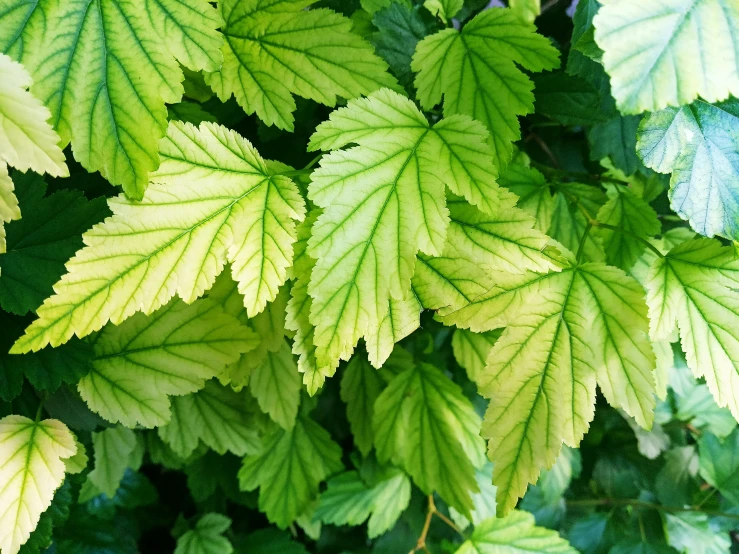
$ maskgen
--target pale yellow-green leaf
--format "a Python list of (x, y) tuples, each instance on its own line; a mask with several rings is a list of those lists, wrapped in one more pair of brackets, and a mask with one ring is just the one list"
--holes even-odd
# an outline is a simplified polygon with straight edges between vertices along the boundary
[(117, 325), (138, 311), (150, 314), (177, 295), (189, 304), (210, 288), (227, 261), (231, 263), (231, 275), (238, 281), (248, 316), (256, 315), (274, 298), (287, 277), (287, 269), (291, 264), (296, 221), (303, 218), (304, 204), (296, 185), (286, 177), (271, 174), (263, 160), (249, 142), (234, 132), (218, 125), (205, 122), (198, 127), (174, 121), (161, 145), (162, 162), (143, 201), (134, 202), (122, 197), (110, 199), (109, 204), (114, 215), (84, 234), (85, 246), (67, 264), (68, 273), (55, 285), (55, 293), (36, 311), (39, 317), (13, 347), (14, 352), (21, 353), (39, 349), (48, 344), (58, 346), (75, 335), (82, 337), (100, 329), (108, 320)]
[(452, 340), (452, 346), (454, 355), (458, 363), (465, 368), (469, 379), (474, 382), (478, 382), (487, 364), (487, 359), (490, 352), (502, 332), (498, 329), (481, 333), (475, 333), (465, 329), (457, 329), (454, 333)]
[(424, 7), (430, 11), (433, 15), (439, 17), (445, 24), (456, 15), (462, 8), (464, 4), (464, 0), (425, 0)]
[(38, 523), (40, 516), (50, 505), (56, 490), (64, 481), (65, 465), (63, 460), (72, 457), (76, 451), (75, 438), (62, 422), (50, 419), (36, 422), (20, 415), (9, 415), (0, 420), (0, 520), (0, 551), (4, 554), (17, 554), (20, 548), (28, 539)]

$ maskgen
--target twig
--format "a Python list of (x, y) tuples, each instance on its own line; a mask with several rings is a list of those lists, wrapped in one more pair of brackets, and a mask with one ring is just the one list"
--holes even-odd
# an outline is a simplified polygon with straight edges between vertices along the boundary
[(533, 139), (550, 159), (555, 167), (559, 170), (560, 165), (556, 157), (551, 150), (547, 144), (535, 133), (531, 133), (525, 140), (527, 141)]
[(417, 541), (416, 546), (408, 554), (413, 554), (422, 550), (428, 553), (429, 551), (426, 545), (426, 541), (432, 519), (435, 514), (438, 517), (460, 535), (464, 536), (461, 530), (445, 515), (436, 508), (433, 498), (433, 494), (428, 495), (428, 509), (422, 532)]
[(691, 512), (699, 512), (711, 516), (722, 517), (739, 520), (739, 514), (720, 511), (708, 510), (699, 509), (699, 506), (666, 506), (659, 504), (632, 499), (599, 498), (601, 499), (569, 500), (566, 503), (568, 507), (594, 507), (601, 506), (624, 507), (628, 506), (640, 508), (647, 508), (670, 513)]

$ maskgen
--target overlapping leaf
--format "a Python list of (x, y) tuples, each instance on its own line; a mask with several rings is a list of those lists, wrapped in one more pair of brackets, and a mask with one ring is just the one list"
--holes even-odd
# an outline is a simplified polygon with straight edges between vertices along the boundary
[(207, 513), (200, 518), (193, 529), (188, 530), (182, 536), (178, 538), (175, 550), (175, 554), (231, 554), (233, 547), (228, 539), (222, 534), (229, 529), (231, 525), (231, 519), (225, 516), (217, 513)]
[(140, 199), (148, 182), (148, 174), (159, 166), (158, 143), (167, 129), (167, 111), (164, 103), (178, 103), (183, 93), (181, 63), (193, 70), (216, 70), (221, 64), (220, 48), (222, 37), (215, 30), (220, 24), (216, 10), (204, 0), (135, 0), (124, 2), (109, 0), (41, 0), (29, 3), (22, 0), (11, 0), (8, 7), (11, 14), (0, 23), (0, 50), (27, 65), (34, 81), (32, 91), (51, 110), (52, 120), (64, 146), (71, 141), (75, 157), (88, 171), (98, 171), (113, 184), (122, 185), (128, 197)]
[(421, 105), (427, 110), (442, 102), (445, 116), (456, 114), (468, 115), (486, 125), (490, 132), (496, 167), (504, 167), (510, 159), (512, 152), (512, 143), (521, 138), (517, 116), (533, 112), (533, 83), (515, 64), (533, 72), (556, 68), (559, 64), (557, 51), (543, 36), (536, 34), (534, 26), (519, 19), (513, 11), (506, 9), (490, 9), (482, 12), (465, 24), (461, 31), (449, 28), (427, 37), (419, 43), (411, 67), (418, 74), (415, 83)]
[(739, 237), (739, 133), (739, 101), (733, 98), (721, 103), (712, 104), (699, 100), (690, 105), (679, 108), (668, 108), (649, 115), (642, 122), (638, 131), (637, 150), (645, 165), (661, 173), (672, 173), (670, 193), (671, 207), (678, 215), (688, 220), (695, 231), (710, 237), (716, 234), (735, 239)]
[(289, 130), (293, 129), (294, 94), (331, 106), (335, 106), (337, 95), (349, 99), (372, 92), (380, 88), (397, 86), (392, 76), (386, 72), (387, 65), (375, 55), (370, 44), (351, 31), (352, 25), (350, 20), (328, 9), (306, 9), (316, 0), (220, 0), (219, 9), (225, 24), (223, 31), (226, 41), (223, 48), (224, 64), (220, 72), (210, 75), (208, 81), (224, 102), (232, 94), (247, 113), (255, 113), (266, 124)]
[(119, 326), (107, 326), (97, 338), (94, 345), (95, 356), (90, 373), (79, 382), (78, 389), (90, 408), (112, 422), (120, 422), (129, 427), (140, 425), (151, 427), (165, 424), (170, 418), (169, 395), (185, 395), (203, 388), (207, 380), (220, 375), (228, 365), (235, 362), (241, 354), (256, 347), (258, 338), (234, 318), (224, 313), (218, 305), (204, 298), (190, 305), (176, 299), (149, 316), (137, 314)]
[(282, 341), (281, 349), (274, 353), (268, 353), (264, 362), (252, 371), (249, 383), (249, 391), (257, 400), (261, 409), (283, 428), (290, 429), (294, 424), (298, 411), (300, 401), (301, 383), (299, 372), (289, 347), (286, 342)]
[(66, 264), (68, 272), (55, 286), (56, 294), (45, 301), (38, 311), (39, 318), (13, 348), (18, 353), (39, 349), (48, 344), (57, 346), (76, 334), (81, 337), (99, 329), (109, 321), (117, 325), (138, 311), (152, 313), (176, 294), (187, 302), (192, 302), (211, 286), (227, 261), (231, 262), (231, 273), (239, 285), (249, 315), (258, 314), (287, 278), (287, 269), (291, 263), (295, 221), (303, 216), (303, 201), (295, 185), (287, 177), (271, 174), (264, 161), (249, 143), (234, 132), (210, 123), (204, 123), (199, 127), (173, 122), (161, 146), (162, 164), (144, 201), (133, 202), (121, 197), (109, 201), (113, 216), (83, 235), (86, 246)]
[(739, 262), (735, 247), (723, 247), (718, 241), (707, 239), (694, 239), (675, 246), (665, 257), (659, 258), (652, 264), (647, 283), (651, 337), (655, 340), (668, 338), (677, 327), (688, 365), (696, 377), (704, 377), (709, 388), (719, 406), (728, 406), (735, 418), (739, 420), (739, 300), (735, 291), (739, 285)]
[(731, 94), (739, 97), (739, 6), (732, 0), (655, 0), (646, 4), (637, 0), (610, 1), (603, 6), (593, 20), (597, 45), (604, 50), (603, 63), (611, 79), (612, 92), (622, 113), (632, 114), (691, 103), (699, 96), (709, 102), (724, 100)]
[[(92, 496), (102, 492), (109, 498), (113, 498), (128, 468), (137, 469), (141, 466), (143, 451), (143, 445), (133, 430), (122, 427), (113, 427), (93, 434), (93, 445), (95, 461), (94, 469), (88, 475), (89, 484), (93, 485), (94, 491), (88, 495)], [(84, 487), (81, 496), (85, 495)]]
[(462, 309), (442, 311), (444, 322), (481, 332), (507, 326), (489, 354), (488, 365), (479, 381), (481, 393), (491, 399), (483, 426), (483, 436), (490, 439), (489, 454), (495, 465), (494, 482), (498, 487), (498, 512), (506, 514), (525, 491), (528, 483), (534, 483), (541, 467), (552, 467), (563, 442), (576, 448), (593, 415), (596, 379), (608, 401), (627, 410), (643, 427), (651, 424), (654, 405), (654, 356), (647, 334), (647, 319), (641, 286), (618, 269), (595, 263), (587, 263), (565, 268), (560, 272), (515, 274), (496, 272), (493, 276), (495, 288)]

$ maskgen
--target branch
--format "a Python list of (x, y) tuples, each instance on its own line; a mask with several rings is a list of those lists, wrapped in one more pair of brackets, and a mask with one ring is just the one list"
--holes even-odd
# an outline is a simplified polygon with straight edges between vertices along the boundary
[(422, 550), (428, 553), (429, 551), (426, 545), (426, 541), (432, 519), (434, 515), (440, 518), (441, 520), (464, 538), (465, 538), (461, 530), (445, 515), (436, 508), (432, 493), (428, 497), (428, 509), (422, 532), (415, 546), (408, 554), (413, 554)]
[(575, 500), (566, 500), (567, 507), (592, 507), (603, 506), (624, 507), (629, 506), (639, 508), (644, 508), (671, 513), (692, 512), (702, 513), (711, 516), (722, 517), (739, 520), (739, 514), (712, 510), (704, 510), (697, 506), (665, 506), (660, 504), (632, 499), (601, 498), (599, 499)]

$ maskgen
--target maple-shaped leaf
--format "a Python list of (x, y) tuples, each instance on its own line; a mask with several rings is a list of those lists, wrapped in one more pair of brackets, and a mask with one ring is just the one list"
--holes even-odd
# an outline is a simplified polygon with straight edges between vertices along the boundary
[(304, 512), (310, 503), (317, 496), (319, 484), (327, 477), (343, 469), (340, 447), (332, 440), (328, 432), (309, 417), (300, 414), (293, 427), (286, 431), (275, 424), (264, 438), (262, 448), (257, 452), (245, 457), (238, 475), (241, 490), (249, 491), (259, 488), (259, 507), (269, 520), (284, 529)]
[(739, 187), (739, 100), (733, 98), (721, 103), (712, 104), (699, 100), (690, 105), (679, 108), (669, 108), (648, 115), (642, 122), (637, 133), (637, 151), (645, 165), (661, 173), (672, 173), (669, 194), (672, 209), (683, 218), (688, 220), (694, 230), (706, 236), (720, 235), (730, 238), (739, 238), (739, 203), (735, 194)]
[(269, 352), (263, 362), (251, 372), (249, 383), (249, 391), (254, 396), (263, 412), (267, 413), (271, 419), (285, 429), (289, 429), (294, 425), (300, 401), (301, 385), (300, 374), (288, 344), (283, 339), (281, 347), (277, 352)]
[(255, 452), (259, 447), (259, 428), (255, 423), (253, 409), (248, 405), (244, 390), (238, 393), (211, 380), (207, 382), (204, 388), (193, 394), (171, 398), (171, 419), (167, 425), (158, 428), (159, 437), (180, 457), (185, 458), (195, 451), (201, 441), (219, 454), (223, 454), (227, 451), (237, 455), (242, 455)]
[(643, 290), (637, 282), (618, 269), (598, 263), (566, 264), (561, 272), (515, 274), (500, 272), (493, 273), (494, 288), (462, 309), (441, 311), (443, 321), (479, 333), (506, 326), (489, 355), (487, 366), (478, 379), (481, 394), (491, 399), (482, 428), (482, 435), (489, 440), (489, 456), (495, 465), (494, 482), (497, 486), (498, 513), (503, 515), (513, 508), (529, 483), (535, 483), (541, 467), (552, 467), (563, 443), (576, 448), (593, 416), (596, 380), (609, 403), (624, 409), (644, 427), (652, 425), (655, 383), (652, 371), (656, 362), (647, 333), (648, 322)]
[(512, 143), (521, 138), (517, 117), (534, 112), (533, 82), (515, 65), (531, 71), (552, 70), (559, 66), (558, 52), (545, 37), (536, 33), (535, 26), (520, 19), (510, 9), (488, 9), (480, 13), (464, 25), (461, 30), (449, 28), (427, 37), (419, 43), (411, 67), (417, 74), (415, 83), (422, 108), (429, 110), (443, 101), (444, 115), (465, 114), (483, 123), (490, 133), (495, 165), (501, 168), (507, 164), (512, 154)]
[(536, 526), (534, 518), (531, 514), (523, 511), (513, 511), (505, 518), (490, 518), (476, 526), (471, 536), (456, 550), (454, 554), (495, 554), (504, 552), (514, 554), (534, 553), (551, 554), (578, 554), (575, 549), (555, 531), (542, 527)]
[(739, 286), (739, 257), (734, 246), (724, 247), (718, 241), (709, 239), (694, 239), (675, 246), (663, 257), (657, 258), (653, 263), (646, 283), (650, 322), (650, 333), (653, 340), (667, 339), (678, 329), (688, 365), (696, 377), (704, 377), (709, 388), (719, 406), (727, 406), (739, 421), (739, 299), (735, 291)]
[(4, 18), (0, 26), (0, 50), (26, 64), (34, 80), (31, 90), (51, 111), (51, 122), (61, 137), (61, 145), (66, 146), (71, 140), (75, 158), (89, 171), (98, 171), (113, 184), (122, 185), (128, 197), (141, 199), (148, 182), (148, 174), (159, 166), (158, 142), (165, 134), (167, 127), (167, 111), (165, 105), (179, 102), (183, 94), (181, 64), (193, 70), (216, 70), (221, 64), (221, 35), (215, 30), (220, 24), (217, 12), (206, 0), (172, 0), (119, 2), (112, 0), (71, 0), (67, 1), (45, 0), (29, 3), (24, 0), (9, 0), (15, 16)]
[(483, 445), (479, 437), (480, 419), (468, 399), (462, 394), (461, 389), (438, 369), (426, 363), (414, 364), (410, 361), (380, 395), (375, 402), (373, 424), (375, 446), (378, 460), (383, 463), (389, 460), (405, 469), (422, 491), (429, 494), (435, 491), (450, 505), (466, 515), (474, 508), (470, 493), (478, 492), (473, 469), (484, 464)]
[(40, 176), (30, 173), (15, 175), (17, 193), (20, 205), (24, 207), (24, 218), (7, 226), (7, 252), (0, 257), (0, 305), (6, 311), (22, 315), (37, 308), (53, 291), (52, 286), (64, 272), (64, 264), (83, 244), (80, 234), (109, 214), (104, 198), (97, 198), (88, 202), (80, 191), (63, 190), (46, 197), (46, 185)]
[[(32, 84), (31, 77), (22, 65), (14, 61), (4, 53), (0, 53), (0, 254), (6, 251), (6, 245), (4, 223), (19, 219), (21, 214), (15, 194), (13, 182), (9, 176), (8, 165), (24, 172), (30, 170), (40, 173), (48, 173), (54, 176), (68, 176), (68, 172), (63, 153), (59, 145), (59, 137), (47, 121), (51, 116), (49, 110), (27, 90)], [(2, 24), (0, 24), (0, 38), (2, 35)]]
[(739, 97), (739, 6), (734, 0), (655, 0), (645, 3), (638, 0), (606, 1), (593, 20), (597, 45), (603, 50), (602, 62), (610, 77), (612, 92), (621, 113), (632, 114), (691, 103), (699, 96), (709, 102), (724, 100), (731, 94)]
[(337, 96), (349, 99), (386, 87), (397, 87), (395, 79), (388, 73), (386, 63), (374, 54), (372, 46), (352, 31), (352, 21), (328, 9), (305, 9), (316, 0), (220, 0), (219, 9), (225, 25), (222, 30), (225, 37), (223, 68), (218, 73), (210, 74), (207, 80), (223, 101), (234, 94), (238, 102), (248, 114), (255, 113), (266, 124), (293, 131), (293, 113), (296, 107), (293, 94), (331, 106), (336, 104)]
[(327, 122), (321, 124), (311, 139), (309, 150), (336, 150), (351, 142), (360, 145), (349, 150), (336, 151), (322, 158), (320, 168), (313, 173), (309, 193), (311, 200), (325, 210), (313, 226), (307, 253), (317, 261), (312, 271), (308, 292), (312, 298), (310, 320), (315, 325), (314, 340), (319, 366), (326, 366), (348, 358), (360, 337), (377, 333), (388, 311), (390, 298), (400, 301), (408, 298), (417, 252), (440, 254), (444, 244), (449, 220), (444, 185), (490, 212), (497, 208), (499, 193), (483, 126), (464, 116), (446, 118), (431, 126), (412, 102), (387, 88), (364, 99), (350, 101), (347, 107), (335, 111)]
[(153, 183), (143, 201), (135, 202), (122, 196), (108, 200), (114, 215), (82, 235), (86, 246), (67, 263), (68, 273), (53, 287), (56, 292), (36, 311), (39, 317), (12, 348), (16, 354), (64, 343), (74, 334), (81, 337), (99, 329), (109, 321), (117, 325), (138, 311), (149, 314), (166, 303), (175, 295), (190, 303), (211, 287), (227, 261), (231, 263), (231, 273), (244, 297), (247, 314), (252, 316), (263, 310), (267, 302), (275, 298), (291, 263), (296, 221), (303, 218), (304, 205), (298, 189), (289, 178), (271, 173), (265, 162), (247, 140), (221, 126), (203, 122), (199, 128), (174, 121), (161, 145), (162, 166), (151, 177)]
[(221, 514), (215, 513), (205, 513), (197, 522), (194, 527), (178, 538), (174, 554), (229, 554), (233, 553), (233, 547), (228, 539), (222, 535), (231, 527), (231, 519)]
[(11, 415), (0, 419), (0, 481), (3, 485), (0, 489), (0, 550), (4, 554), (17, 554), (38, 524), (41, 514), (51, 505), (54, 493), (63, 483), (65, 472), (65, 461), (76, 453), (75, 437), (64, 424), (57, 420), (49, 419), (37, 422), (19, 415)]
[(119, 326), (108, 325), (96, 338), (91, 372), (79, 381), (78, 390), (89, 407), (109, 421), (132, 427), (138, 425), (153, 427), (165, 424), (170, 418), (169, 396), (190, 394), (202, 388), (207, 380), (220, 375), (229, 364), (235, 362), (241, 354), (256, 347), (258, 340), (254, 333), (227, 314), (216, 304), (203, 298), (189, 306), (177, 298), (149, 316), (137, 314)]

